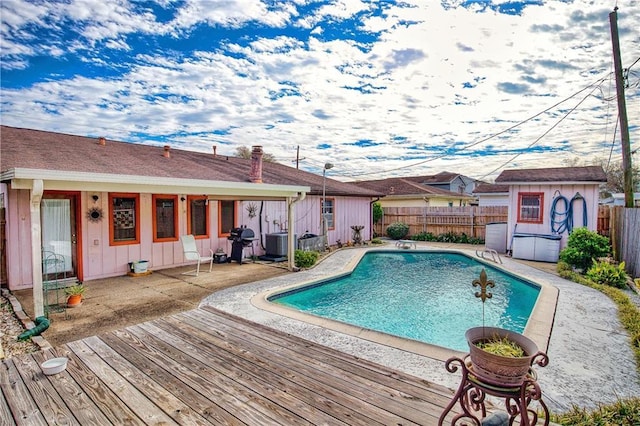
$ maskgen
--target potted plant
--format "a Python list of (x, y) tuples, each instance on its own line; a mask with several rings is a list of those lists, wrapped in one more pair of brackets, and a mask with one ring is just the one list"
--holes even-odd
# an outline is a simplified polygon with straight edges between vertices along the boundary
[(65, 294), (68, 296), (67, 301), (67, 307), (71, 308), (79, 306), (82, 302), (83, 295), (86, 289), (81, 283), (65, 288)]
[(469, 356), (471, 365), (471, 373), (483, 381), (501, 387), (510, 387), (519, 386), (523, 383), (530, 371), (530, 367), (535, 363), (544, 367), (548, 362), (547, 355), (538, 350), (536, 343), (522, 334), (502, 328), (484, 326), (484, 304), (486, 300), (491, 298), (492, 294), (487, 291), (488, 287), (495, 287), (495, 282), (487, 279), (487, 275), (483, 267), (479, 279), (473, 280), (473, 286), (479, 286), (481, 290), (475, 293), (476, 297), (480, 298), (483, 304), (483, 326), (469, 329), (465, 334), (470, 350)]

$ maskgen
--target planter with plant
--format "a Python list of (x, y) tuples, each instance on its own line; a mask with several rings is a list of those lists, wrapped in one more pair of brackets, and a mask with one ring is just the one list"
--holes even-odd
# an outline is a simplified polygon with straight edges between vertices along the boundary
[(84, 293), (86, 289), (81, 283), (65, 288), (65, 293), (68, 297), (67, 298), (67, 307), (75, 307), (79, 306), (82, 302)]
[(486, 300), (491, 298), (493, 294), (486, 290), (495, 286), (494, 281), (487, 279), (487, 274), (483, 268), (479, 278), (473, 281), (473, 287), (479, 286), (481, 290), (474, 294), (483, 302), (482, 316), (483, 326), (469, 329), (465, 334), (470, 350), (469, 356), (472, 373), (482, 381), (501, 387), (520, 386), (526, 379), (531, 367), (535, 363), (543, 368), (548, 362), (548, 356), (543, 352), (539, 351), (537, 345), (532, 340), (521, 334), (510, 330), (494, 327), (485, 327), (484, 322), (484, 309)]

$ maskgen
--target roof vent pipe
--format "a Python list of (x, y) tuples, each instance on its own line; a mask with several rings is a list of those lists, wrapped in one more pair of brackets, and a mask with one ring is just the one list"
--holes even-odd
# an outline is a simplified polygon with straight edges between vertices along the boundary
[(99, 137), (98, 141), (99, 145), (104, 146), (106, 145), (106, 141), (105, 137)]
[(262, 173), (263, 157), (263, 153), (262, 146), (253, 146), (251, 154), (251, 164), (250, 181), (253, 183), (262, 183)]
[(170, 147), (169, 145), (165, 145), (164, 147), (164, 151), (163, 156), (166, 158), (170, 158)]

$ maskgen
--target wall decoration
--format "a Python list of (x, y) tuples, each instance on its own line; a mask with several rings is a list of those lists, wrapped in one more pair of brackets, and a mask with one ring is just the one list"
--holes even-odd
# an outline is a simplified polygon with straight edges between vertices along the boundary
[(90, 222), (96, 223), (101, 221), (103, 217), (103, 212), (101, 208), (99, 207), (92, 207), (88, 210), (87, 215), (87, 217)]

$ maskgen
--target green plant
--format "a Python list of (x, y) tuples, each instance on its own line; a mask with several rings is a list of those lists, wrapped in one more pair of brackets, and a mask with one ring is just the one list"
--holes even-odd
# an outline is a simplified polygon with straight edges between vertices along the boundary
[(380, 203), (381, 202), (374, 202), (372, 206), (372, 213), (373, 221), (374, 223), (378, 223), (382, 218), (384, 213), (383, 214), (383, 209)]
[(319, 253), (315, 251), (310, 251), (296, 250), (294, 254), (295, 264), (298, 268), (308, 268), (314, 265), (317, 261), (319, 257)]
[(617, 265), (604, 260), (595, 262), (587, 271), (586, 276), (588, 278), (596, 283), (623, 289), (627, 287), (627, 275), (625, 269), (625, 263), (623, 262)]
[(607, 405), (600, 405), (595, 409), (590, 411), (574, 406), (567, 412), (560, 414), (555, 414), (550, 416), (550, 420), (558, 424), (565, 426), (602, 426), (625, 425), (636, 425), (640, 424), (640, 398), (636, 398), (622, 399)]
[(86, 288), (81, 284), (78, 284), (65, 288), (65, 294), (70, 296), (75, 295), (83, 295), (85, 292)]
[(399, 222), (395, 222), (388, 226), (386, 231), (388, 236), (393, 239), (397, 240), (402, 239), (408, 234), (409, 230), (409, 225), (405, 223)]
[(371, 244), (377, 244), (375, 245), (383, 244), (383, 241), (379, 238), (374, 238), (371, 240)]
[(589, 269), (595, 259), (607, 256), (610, 252), (610, 245), (608, 239), (587, 228), (583, 227), (573, 230), (568, 239), (566, 247), (559, 254), (560, 259), (575, 268), (579, 269), (583, 272)]
[(486, 340), (480, 341), (476, 343), (476, 346), (485, 351), (498, 355), (506, 357), (524, 357), (526, 352), (516, 343), (505, 337), (501, 337), (496, 335)]

